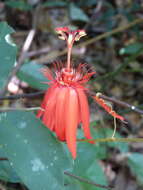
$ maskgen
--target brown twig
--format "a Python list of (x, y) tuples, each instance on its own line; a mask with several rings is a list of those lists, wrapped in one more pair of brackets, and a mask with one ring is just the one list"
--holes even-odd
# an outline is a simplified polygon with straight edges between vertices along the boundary
[(105, 100), (112, 102), (123, 107), (129, 108), (130, 109), (141, 114), (143, 114), (143, 110), (140, 109), (134, 106), (122, 101), (118, 100), (114, 98), (103, 95), (100, 95), (98, 96)]
[(82, 182), (84, 182), (91, 185), (102, 188), (110, 190), (114, 187), (112, 186), (107, 186), (99, 184), (96, 183), (87, 179), (81, 177), (73, 174), (66, 171), (65, 170), (64, 174), (69, 176), (73, 178)]
[(38, 50), (32, 51), (31, 51), (26, 54), (26, 56), (30, 58), (31, 57), (36, 56), (40, 56), (38, 55), (44, 54), (52, 50), (51, 49), (50, 47), (46, 47)]
[(0, 96), (0, 100), (12, 100), (26, 98), (31, 98), (36, 97), (45, 93), (45, 91), (40, 91), (38, 92), (37, 92), (26, 94), (11, 95), (9, 96)]
[[(103, 99), (114, 103), (120, 106), (131, 109), (131, 110), (141, 114), (143, 114), (143, 110), (142, 110), (138, 108), (133, 105), (127, 103), (116, 99), (111, 97), (110, 97), (100, 94), (99, 97)], [(7, 96), (0, 96), (0, 100), (7, 100), (5, 99), (11, 100), (25, 98), (31, 98), (42, 95), (46, 92), (44, 91), (40, 91), (38, 92), (37, 92), (26, 94), (13, 95)], [(96, 93), (92, 92), (88, 92), (88, 94), (92, 96), (96, 96)]]
[[(131, 109), (131, 110), (141, 114), (143, 114), (143, 110), (142, 110), (138, 108), (133, 105), (127, 103), (116, 99), (114, 98), (103, 95), (100, 93), (99, 98), (101, 98), (105, 100), (109, 101), (118, 105), (122, 107), (128, 108)], [(97, 94), (93, 92), (89, 92), (87, 93), (91, 96), (96, 96)]]

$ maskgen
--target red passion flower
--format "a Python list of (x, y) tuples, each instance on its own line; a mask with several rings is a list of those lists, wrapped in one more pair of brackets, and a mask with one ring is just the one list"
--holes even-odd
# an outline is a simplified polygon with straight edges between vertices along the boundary
[[(42, 109), (38, 111), (37, 117), (42, 118), (43, 123), (47, 127), (52, 131), (56, 133), (57, 136), (60, 141), (66, 141), (68, 147), (74, 160), (76, 157), (76, 138), (77, 128), (79, 124), (82, 124), (84, 134), (87, 139), (92, 139), (90, 132), (89, 123), (89, 107), (86, 94), (89, 90), (85, 88), (85, 84), (89, 81), (90, 77), (96, 72), (88, 72), (90, 71), (85, 72), (85, 65), (81, 64), (75, 69), (71, 64), (71, 52), (74, 41), (78, 41), (81, 37), (86, 35), (85, 30), (79, 30), (71, 31), (67, 26), (62, 28), (56, 28), (56, 32), (60, 35), (60, 39), (66, 40), (67, 44), (68, 51), (66, 64), (64, 67), (62, 63), (57, 63), (55, 68), (55, 72), (53, 73), (48, 69), (43, 70), (44, 75), (50, 80), (50, 88), (46, 91), (44, 99), (41, 105)], [(115, 112), (98, 96), (93, 96), (94, 100), (113, 116), (121, 120), (124, 120), (124, 118)], [(92, 141), (89, 142), (93, 143)]]

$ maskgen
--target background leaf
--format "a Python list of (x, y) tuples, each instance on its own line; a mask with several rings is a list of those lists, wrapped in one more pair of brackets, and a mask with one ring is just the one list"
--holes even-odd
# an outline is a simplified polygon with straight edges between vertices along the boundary
[(127, 54), (131, 55), (136, 53), (142, 49), (143, 49), (143, 44), (141, 43), (135, 42), (137, 43), (134, 43), (120, 49), (119, 53), (121, 54), (119, 55)]
[(87, 15), (83, 12), (83, 10), (78, 7), (73, 3), (70, 3), (69, 7), (69, 11), (70, 17), (73, 21), (78, 20), (86, 22), (90, 20), (89, 19)]
[(48, 86), (48, 84), (44, 84), (44, 82), (48, 82), (48, 79), (45, 77), (44, 76), (41, 71), (41, 70), (45, 67), (41, 65), (34, 62), (29, 62), (27, 63), (26, 63), (22, 66), (20, 70), (17, 74), (18, 78), (23, 81), (24, 81), (29, 84), (29, 86), (33, 87), (33, 88), (42, 90), (46, 90)]
[[(99, 146), (95, 144), (95, 145), (85, 142), (81, 142), (79, 143), (78, 144), (78, 148), (77, 155), (78, 155), (75, 161), (74, 161), (72, 173), (78, 176), (82, 176), (83, 178), (88, 179), (96, 183), (104, 185), (107, 185), (107, 182), (106, 177), (102, 169), (101, 165), (99, 165), (99, 160), (101, 155), (101, 151), (99, 154), (99, 149), (97, 149), (102, 147), (97, 147)], [(100, 190), (100, 188), (80, 181), (78, 181), (78, 184), (80, 184), (84, 190), (88, 189), (93, 190)], [(102, 152), (103, 150), (102, 159), (105, 155), (105, 153), (103, 148)]]
[(143, 163), (142, 165), (143, 161), (143, 155), (139, 153), (131, 153), (128, 157), (128, 164), (133, 174), (134, 175), (136, 176), (139, 183), (143, 185)]
[(16, 183), (21, 182), (20, 178), (19, 178), (14, 170), (11, 166), (9, 162), (10, 161), (5, 160), (4, 161), (0, 161), (0, 179), (8, 182)]
[[(100, 164), (99, 165), (99, 160), (95, 160), (93, 164), (89, 167), (87, 173), (86, 171), (85, 177), (96, 183), (100, 185), (107, 185), (107, 180), (102, 168)], [(81, 182), (79, 183), (82, 184), (83, 190), (88, 190), (86, 189), (95, 190), (101, 190), (101, 188), (99, 187), (97, 187), (93, 185)]]
[(48, 1), (42, 4), (43, 7), (54, 7), (59, 6), (57, 7), (62, 7), (67, 5), (67, 3), (63, 1), (59, 1), (55, 0), (56, 1)]
[(15, 31), (9, 26), (8, 26), (6, 22), (1, 22), (0, 25), (0, 77), (0, 89), (4, 87), (7, 77), (11, 71), (11, 70), (14, 65), (16, 59), (16, 55), (17, 49), (15, 45), (11, 40), (9, 35)]

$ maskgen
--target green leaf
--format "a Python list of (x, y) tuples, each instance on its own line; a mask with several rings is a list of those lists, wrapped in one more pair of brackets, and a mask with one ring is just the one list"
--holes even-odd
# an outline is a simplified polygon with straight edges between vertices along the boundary
[(15, 183), (21, 182), (20, 178), (19, 178), (14, 170), (11, 166), (9, 162), (10, 161), (0, 161), (0, 179), (6, 181), (10, 182)]
[(88, 16), (87, 16), (81, 8), (77, 7), (74, 3), (70, 3), (69, 7), (69, 11), (70, 17), (73, 21), (79, 20), (84, 22), (88, 22), (89, 20)]
[(25, 2), (26, 1), (21, 0), (17, 1), (18, 0), (7, 0), (6, 3), (6, 5), (12, 8), (15, 8), (21, 10), (28, 11), (32, 9), (32, 6)]
[(120, 49), (119, 54), (122, 55), (127, 54), (132, 55), (130, 54), (135, 54), (143, 48), (143, 44), (141, 43), (135, 42), (137, 43), (134, 43)]
[(45, 78), (41, 71), (41, 70), (45, 67), (41, 65), (34, 62), (29, 62), (27, 63), (26, 63), (22, 66), (20, 70), (17, 74), (18, 78), (23, 81), (24, 81), (30, 85), (28, 86), (30, 86), (36, 89), (45, 90), (48, 88), (48, 84), (44, 84), (44, 82), (48, 82), (47, 78)]
[(128, 157), (128, 164), (132, 172), (137, 178), (138, 182), (142, 185), (143, 185), (143, 163), (142, 165), (143, 161), (143, 155), (139, 153), (131, 153)]
[(0, 77), (0, 89), (2, 89), (4, 87), (6, 79), (14, 65), (16, 59), (16, 55), (17, 49), (14, 43), (13, 44), (10, 38), (10, 34), (14, 32), (14, 30), (9, 26), (8, 26), (6, 22), (0, 22)]
[[(94, 161), (97, 155), (96, 156), (97, 151), (96, 153), (97, 149), (96, 151), (96, 145), (91, 144), (86, 142), (80, 142), (79, 144), (78, 142), (77, 151), (77, 157), (75, 161), (74, 162), (74, 172), (78, 175), (80, 175), (86, 172), (90, 166)], [(85, 156), (85, 152), (87, 152), (86, 154)]]
[(82, 186), (79, 182), (79, 181), (69, 176), (66, 176), (65, 174), (65, 190), (74, 190), (72, 189), (77, 190), (83, 190)]
[[(0, 179), (6, 181), (10, 182), (15, 183), (21, 182), (20, 178), (18, 176), (10, 164), (11, 163), (7, 160), (1, 160), (0, 163)], [(6, 155), (2, 146), (0, 146), (0, 157), (2, 158), (6, 158)], [(2, 115), (4, 116), (3, 113)]]
[[(95, 144), (95, 145), (85, 142), (81, 142), (79, 143), (78, 144), (77, 157), (75, 161), (74, 161), (72, 173), (76, 175), (95, 182), (95, 183), (99, 183), (103, 185), (106, 185), (107, 183), (106, 178), (99, 163), (99, 158), (101, 154), (101, 151), (99, 155), (99, 148), (102, 149), (102, 148)], [(90, 185), (89, 185), (85, 183), (81, 182), (78, 181), (78, 182), (82, 187), (84, 189), (96, 190), (100, 190), (101, 189), (94, 186)], [(103, 148), (102, 157), (105, 156), (104, 147)]]
[[(101, 185), (107, 185), (107, 180), (102, 168), (99, 162), (100, 161), (94, 158), (94, 162), (92, 162), (92, 165), (88, 159), (83, 163), (85, 164), (83, 165), (82, 166), (83, 162), (78, 161), (80, 162), (78, 162), (78, 169), (79, 167), (78, 171), (76, 167), (76, 171), (75, 168), (72, 173), (75, 175), (82, 177), (85, 179), (86, 179)], [(95, 186), (90, 184), (88, 184), (85, 182), (78, 181), (78, 183), (82, 186), (83, 190), (88, 190), (86, 189), (95, 190), (101, 190), (101, 188)], [(88, 167), (85, 171), (84, 169), (84, 165), (87, 163), (88, 163)], [(84, 157), (86, 157), (84, 152), (83, 158)], [(77, 165), (76, 162), (75, 165)], [(88, 155), (88, 152), (87, 153)]]
[(64, 182), (64, 176), (63, 171), (69, 167), (69, 162), (60, 142), (58, 141), (46, 127), (42, 125), (39, 119), (36, 119), (35, 115), (31, 113), (14, 111), (15, 112), (8, 112), (2, 115), (1, 114), (0, 129), (0, 143), (3, 147), (7, 157), (10, 161), (11, 166), (13, 167), (18, 175), (26, 186), (31, 190), (44, 190), (48, 189), (53, 190), (63, 190)]
[[(100, 185), (107, 185), (107, 180), (102, 168), (99, 162), (99, 160), (95, 160), (95, 161), (90, 167), (88, 170), (86, 175), (88, 178), (89, 179), (94, 182)], [(91, 190), (101, 190), (101, 188), (99, 187), (94, 186), (90, 184), (80, 182), (82, 185), (84, 190), (90, 189)]]

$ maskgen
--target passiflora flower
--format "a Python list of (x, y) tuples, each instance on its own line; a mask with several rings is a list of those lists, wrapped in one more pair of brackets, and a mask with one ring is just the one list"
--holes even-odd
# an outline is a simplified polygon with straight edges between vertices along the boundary
[[(55, 132), (57, 136), (60, 141), (66, 141), (69, 149), (74, 159), (76, 158), (76, 138), (77, 128), (79, 124), (82, 124), (82, 129), (83, 127), (84, 134), (87, 139), (92, 140), (90, 132), (89, 123), (89, 107), (87, 99), (87, 92), (90, 92), (84, 85), (89, 81), (90, 77), (96, 72), (88, 72), (90, 71), (85, 72), (85, 64), (79, 64), (76, 68), (71, 65), (71, 52), (74, 41), (78, 41), (81, 37), (86, 35), (85, 30), (79, 30), (71, 31), (67, 26), (62, 28), (56, 28), (56, 32), (60, 35), (60, 39), (66, 40), (68, 49), (67, 60), (66, 64), (56, 63), (54, 73), (51, 72), (48, 68), (43, 70), (44, 75), (50, 80), (50, 86), (46, 92), (44, 99), (41, 105), (42, 109), (38, 111), (37, 117), (42, 118), (44, 125), (48, 127), (51, 131)], [(121, 116), (120, 116), (115, 112), (98, 96), (93, 96), (94, 100), (98, 102), (103, 108), (113, 116), (121, 120), (125, 119)], [(92, 141), (88, 141), (92, 143)]]

